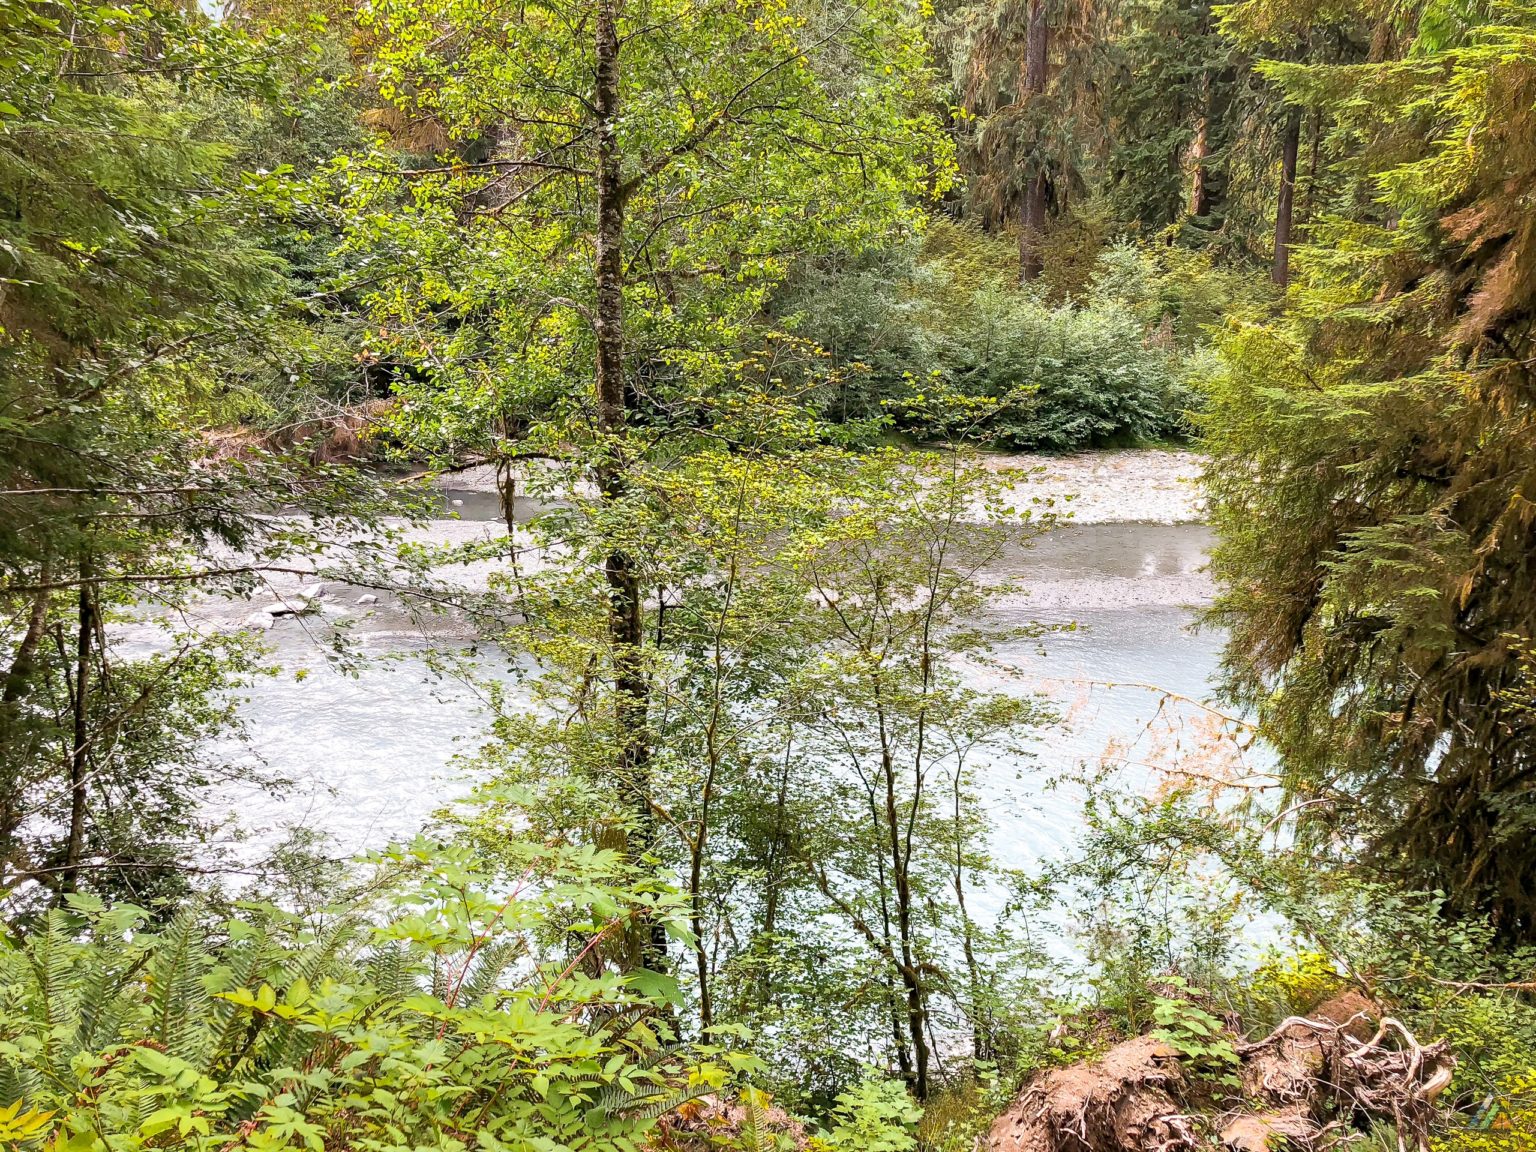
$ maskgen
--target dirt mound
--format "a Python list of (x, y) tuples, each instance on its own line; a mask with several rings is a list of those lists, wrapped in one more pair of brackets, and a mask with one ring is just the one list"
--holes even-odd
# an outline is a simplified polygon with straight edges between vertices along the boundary
[(1176, 1051), (1150, 1036), (1131, 1038), (1111, 1049), (1099, 1062), (1052, 1070), (1036, 1081), (993, 1126), (987, 1147), (995, 1152), (1069, 1152), (1121, 1149), (1162, 1149), (1171, 1152), (1195, 1146), (1195, 1132), (1177, 1101), (1186, 1086)]
[(1147, 1035), (1119, 1043), (1098, 1060), (1053, 1070), (1036, 1079), (994, 1124), (986, 1146), (991, 1152), (1186, 1152), (1217, 1138), (1230, 1152), (1272, 1152), (1278, 1148), (1320, 1149), (1345, 1132), (1379, 1120), (1396, 1126), (1404, 1145), (1425, 1148), (1437, 1097), (1449, 1082), (1454, 1061), (1444, 1044), (1421, 1045), (1403, 1025), (1357, 994), (1346, 993), (1324, 1004), (1307, 1017), (1290, 1017), (1257, 1043), (1235, 1040), (1240, 1088), (1222, 1087), (1217, 1079), (1191, 1070), (1174, 1049)]

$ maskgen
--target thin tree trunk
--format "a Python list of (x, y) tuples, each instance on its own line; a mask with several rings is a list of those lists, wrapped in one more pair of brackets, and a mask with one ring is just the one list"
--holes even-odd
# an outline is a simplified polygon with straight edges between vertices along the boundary
[(955, 853), (952, 879), (962, 926), (962, 948), (970, 988), (973, 1041), (973, 1054), (976, 1060), (989, 1059), (991, 1034), (989, 1020), (983, 1020), (982, 983), (973, 943), (974, 931), (965, 900), (965, 878), (964, 827), (962, 807), (962, 779), (960, 767), (957, 763), (953, 784), (953, 826), (955, 837)]
[(1302, 219), (1310, 219), (1316, 203), (1318, 175), (1320, 167), (1321, 139), (1323, 124), (1323, 110), (1319, 108), (1314, 111), (1310, 135), (1308, 179), (1305, 186), (1305, 193), (1302, 199)]
[[(1025, 191), (1020, 236), (1020, 279), (1027, 284), (1043, 273), (1043, 245), (1049, 194), (1049, 178), (1044, 169), (1043, 157), (1036, 156), (1037, 171), (1030, 179)], [(1031, 0), (1026, 36), (1025, 70), (1023, 92), (1026, 101), (1045, 92), (1048, 65), (1049, 31), (1044, 0)]]
[[(794, 735), (786, 736), (785, 750), (775, 795), (773, 830), (765, 872), (764, 889), (764, 907), (759, 939), (767, 942), (776, 929), (781, 887), (783, 883), (782, 859), (788, 847), (785, 823), (788, 787)], [(773, 994), (771, 965), (761, 965), (760, 969), (758, 999), (759, 1005), (766, 1006)]]
[[(44, 590), (34, 593), (26, 626), (5, 678), (3, 691), (0, 695), (0, 766), (0, 876), (8, 875), (16, 848), (14, 836), (24, 817), (22, 809), (22, 766), (26, 757), (19, 745), (21, 737), (19, 726), (22, 700), (31, 689), (37, 651), (45, 632), (50, 593)], [(51, 581), (49, 562), (43, 561), (37, 583), (45, 586)]]
[(1280, 287), (1285, 287), (1289, 281), (1289, 266), (1295, 186), (1302, 116), (1301, 108), (1293, 107), (1288, 114), (1282, 144), (1282, 161), (1281, 182), (1277, 204), (1272, 281)]
[[(719, 744), (719, 730), (724, 707), (723, 684), (726, 673), (723, 637), (734, 600), (739, 575), (736, 554), (733, 553), (726, 576), (724, 599), (714, 628), (712, 666), (713, 689), (710, 715), (705, 734), (707, 769), (700, 800), (698, 827), (691, 844), (688, 888), (692, 932), (694, 937), (701, 1028), (706, 1030), (713, 1026), (713, 1011), (710, 958), (705, 945), (702, 881), (715, 787), (722, 756)], [(744, 488), (739, 490), (733, 527), (739, 528), (745, 494)]]
[(926, 1001), (913, 950), (913, 898), (910, 869), (910, 848), (903, 850), (902, 821), (897, 797), (895, 759), (878, 684), (876, 688), (876, 711), (881, 749), (881, 766), (884, 788), (883, 820), (891, 854), (891, 872), (894, 889), (899, 966), (906, 1003), (906, 1015), (912, 1055), (910, 1082), (914, 1096), (920, 1101), (927, 1099), (929, 1054), (926, 1032)]
[(96, 634), (95, 610), (90, 582), (91, 572), (89, 561), (82, 561), (79, 568), (81, 584), (78, 594), (78, 616), (72, 708), (73, 715), (72, 748), (70, 762), (70, 815), (64, 867), (60, 876), (60, 894), (68, 894), (77, 890), (79, 868), (83, 857), (88, 788), (90, 677), (93, 640)]
[[(624, 455), (628, 416), (624, 375), (623, 240), (627, 199), (618, 147), (620, 43), (617, 27), (617, 0), (598, 0), (595, 27), (595, 79), (593, 104), (597, 126), (598, 156), (597, 166), (596, 297), (595, 314), (597, 426), (603, 437), (595, 476), (603, 500), (618, 501), (627, 493)], [(643, 613), (639, 576), (633, 558), (622, 548), (613, 548), (604, 561), (604, 574), (609, 593), (608, 633), (612, 650), (616, 735), (619, 747), (617, 774), (635, 809), (636, 826), (628, 851), (633, 860), (649, 855), (655, 845), (655, 821), (650, 794), (651, 753), (647, 715), (650, 685), (643, 654)], [(635, 925), (641, 966), (659, 970), (665, 963), (666, 941), (664, 926), (653, 920)]]
[[(909, 1041), (910, 1029), (907, 1014), (898, 999), (893, 979), (887, 971), (884, 983), (891, 1010), (893, 1045), (902, 1079), (911, 1086), (917, 1080)], [(902, 969), (892, 936), (892, 917), (891, 908), (892, 882), (887, 876), (885, 859), (880, 851), (873, 853), (881, 920), (880, 944), (883, 955), (892, 969)], [(889, 822), (889, 809), (883, 817), (875, 783), (866, 785), (873, 829), (878, 836)], [(885, 743), (882, 713), (881, 721), (882, 747)], [(893, 869), (898, 863), (893, 852)], [(883, 758), (888, 769), (889, 756)], [(904, 982), (907, 975), (901, 972)], [(891, 779), (887, 773), (887, 785)]]

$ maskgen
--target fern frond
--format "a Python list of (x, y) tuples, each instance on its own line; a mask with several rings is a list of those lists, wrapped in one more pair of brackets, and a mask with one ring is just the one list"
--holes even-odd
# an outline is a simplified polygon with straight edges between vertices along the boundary
[(609, 1085), (600, 1096), (598, 1108), (606, 1115), (619, 1115), (646, 1120), (655, 1120), (691, 1101), (715, 1094), (717, 1090), (703, 1082), (690, 1086), (673, 1090), (630, 1090), (616, 1084)]
[(740, 1101), (743, 1112), (743, 1117), (739, 1143), (744, 1152), (777, 1152), (779, 1141), (777, 1135), (762, 1124), (762, 1113), (749, 1094), (745, 1094)]
[(521, 942), (507, 941), (484, 949), (475, 958), (472, 970), (460, 986), (457, 1002), (462, 1005), (474, 1004), (497, 990), (510, 966), (526, 952)]
[(364, 975), (381, 999), (399, 998), (416, 990), (408, 953), (402, 944), (390, 943), (374, 949), (368, 956), (364, 966)]
[(151, 994), (152, 1034), (166, 1053), (198, 1066), (204, 1065), (209, 1034), (207, 1009), (210, 999), (203, 979), (213, 964), (198, 946), (204, 932), (193, 910), (184, 909), (174, 917), (159, 936), (147, 974)]

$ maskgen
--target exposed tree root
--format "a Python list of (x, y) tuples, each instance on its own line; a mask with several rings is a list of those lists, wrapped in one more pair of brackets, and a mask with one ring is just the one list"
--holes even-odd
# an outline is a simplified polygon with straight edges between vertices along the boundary
[(1038, 1078), (992, 1127), (987, 1147), (993, 1152), (1187, 1152), (1216, 1138), (1232, 1152), (1270, 1152), (1281, 1147), (1319, 1152), (1348, 1141), (1375, 1120), (1395, 1127), (1401, 1152), (1426, 1149), (1438, 1097), (1449, 1083), (1455, 1062), (1444, 1043), (1421, 1045), (1406, 1027), (1351, 992), (1323, 1004), (1309, 1017), (1289, 1017), (1259, 1042), (1237, 1044), (1241, 1090), (1224, 1092), (1186, 1066), (1173, 1049), (1149, 1036), (1137, 1037), (1115, 1046), (1099, 1060), (1052, 1071)]

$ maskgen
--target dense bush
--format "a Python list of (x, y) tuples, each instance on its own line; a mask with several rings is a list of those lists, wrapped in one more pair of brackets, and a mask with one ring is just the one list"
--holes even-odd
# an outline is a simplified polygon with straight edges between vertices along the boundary
[[(991, 402), (980, 411), (975, 435), (1001, 447), (1063, 451), (1176, 437), (1186, 432), (1184, 415), (1196, 398), (1183, 377), (1179, 358), (1169, 349), (1148, 344), (1142, 323), (1120, 302), (1109, 298), (1052, 307), (1028, 293), (990, 289), (975, 294), (966, 312), (953, 318), (952, 326), (923, 330), (917, 343), (926, 374), (911, 381), (920, 398), (931, 383), (964, 397)], [(926, 433), (957, 431), (943, 409), (927, 409), (917, 428)], [(973, 419), (970, 410), (956, 405), (955, 414), (964, 424)]]
[[(784, 1144), (760, 1120), (797, 1131), (802, 1127), (745, 1084), (762, 1066), (744, 1047), (742, 1029), (719, 1028), (724, 1043), (677, 1041), (680, 996), (671, 977), (626, 965), (627, 928), (637, 917), (664, 923), (669, 933), (685, 935), (680, 898), (611, 851), (547, 848), (507, 838), (493, 868), (469, 850), (421, 841), (384, 859), (381, 874), (343, 907), (294, 911), (251, 905), (227, 921), (190, 902), (159, 922), (152, 910), (75, 894), (26, 936), (0, 936), (0, 1144), (77, 1152), (132, 1152), (145, 1148), (287, 1150), (482, 1149), (515, 1152), (762, 1149)], [(920, 1114), (900, 1084), (872, 1077), (838, 1098), (809, 1146), (817, 1152), (914, 1148), (909, 1130)], [(707, 1137), (690, 1120), (697, 1115), (717, 1116)]]
[(807, 270), (776, 303), (784, 323), (823, 347), (838, 368), (818, 396), (822, 412), (843, 422), (882, 414), (919, 436), (957, 436), (1003, 448), (1059, 451), (1185, 438), (1191, 431), (1186, 414), (1199, 407), (1199, 383), (1213, 362), (1205, 336), (1232, 305), (1252, 298), (1236, 274), (1221, 271), (1199, 254), (1115, 244), (1099, 256), (1084, 299), (1055, 301), (1012, 283), (1012, 249), (996, 241), (940, 222), (921, 246), (882, 253), (842, 267)]

